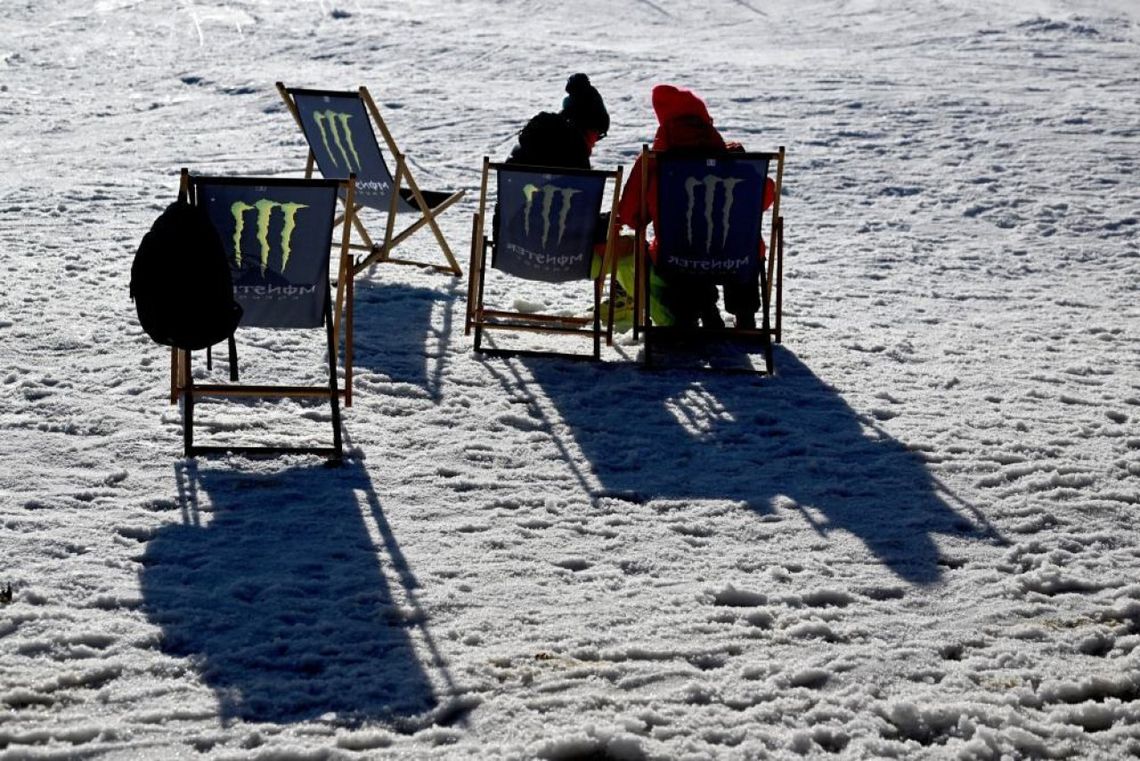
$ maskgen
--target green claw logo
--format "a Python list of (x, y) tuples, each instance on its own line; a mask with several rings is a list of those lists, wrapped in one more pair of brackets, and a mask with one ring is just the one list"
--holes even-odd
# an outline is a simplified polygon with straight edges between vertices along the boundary
[(270, 223), (274, 209), (280, 209), (283, 215), (283, 224), (280, 236), (281, 260), (281, 272), (284, 273), (291, 255), (291, 240), (296, 224), (296, 217), (299, 210), (308, 207), (304, 204), (294, 203), (282, 203), (267, 199), (261, 199), (251, 205), (241, 201), (234, 202), (230, 208), (235, 222), (234, 240), (234, 262), (239, 269), (242, 264), (242, 249), (241, 242), (245, 226), (246, 211), (256, 211), (256, 237), (260, 244), (260, 266), (262, 276), (266, 272), (270, 256), (271, 246), (268, 236)]
[(729, 234), (731, 209), (733, 205), (735, 185), (742, 181), (740, 178), (721, 178), (714, 175), (707, 175), (702, 178), (691, 177), (684, 182), (688, 201), (686, 214), (688, 243), (693, 244), (693, 217), (696, 203), (696, 187), (704, 186), (704, 213), (706, 228), (705, 252), (711, 253), (714, 223), (713, 214), (717, 185), (723, 185), (725, 202), (722, 214), (723, 235), (721, 245), (726, 245)]
[(573, 196), (583, 191), (550, 185), (537, 186), (533, 184), (526, 184), (522, 191), (526, 200), (524, 208), (524, 231), (526, 235), (530, 236), (530, 219), (535, 195), (540, 194), (542, 198), (541, 211), (543, 223), (542, 248), (546, 248), (551, 225), (551, 215), (554, 198), (560, 194), (562, 200), (558, 220), (558, 243), (561, 244), (565, 231), (566, 223), (571, 210)]
[(355, 146), (352, 129), (349, 124), (352, 114), (329, 110), (313, 112), (313, 116), (321, 137), (322, 144), (333, 165), (339, 168), (343, 160), (348, 172), (361, 172), (361, 161)]

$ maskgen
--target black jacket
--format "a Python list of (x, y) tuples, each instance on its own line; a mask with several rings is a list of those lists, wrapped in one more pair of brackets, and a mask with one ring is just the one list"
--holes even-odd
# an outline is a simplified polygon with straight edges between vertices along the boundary
[(519, 134), (518, 143), (512, 151), (506, 163), (565, 168), (590, 169), (589, 153), (583, 133), (561, 114), (542, 112), (531, 119)]

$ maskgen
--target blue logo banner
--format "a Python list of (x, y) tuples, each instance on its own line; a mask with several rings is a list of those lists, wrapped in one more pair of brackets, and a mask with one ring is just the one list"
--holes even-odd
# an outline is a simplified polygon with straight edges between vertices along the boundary
[(498, 170), (497, 191), (498, 212), (493, 267), (522, 278), (550, 282), (589, 279), (596, 231), (605, 188), (606, 176), (550, 174), (502, 168)]
[[(356, 93), (334, 94), (316, 94), (294, 93), (293, 97), (299, 113), (303, 129), (319, 170), (326, 179), (346, 180), (351, 172), (357, 175), (355, 197), (358, 203), (387, 213), (394, 187), (394, 178), (383, 157), (365, 103)], [(409, 208), (400, 201), (400, 211)]]
[(316, 327), (323, 324), (324, 306), (329, 290), (328, 272), (332, 226), (337, 200), (335, 187), (261, 186), (250, 184), (199, 183), (198, 202), (203, 205), (223, 240), (233, 277), (235, 298), (244, 309), (241, 326), (284, 328)]
[(665, 268), (716, 280), (744, 279), (755, 274), (759, 263), (763, 195), (769, 163), (767, 159), (722, 157), (714, 158), (685, 158), (657, 156), (658, 218), (655, 223), (659, 265)]

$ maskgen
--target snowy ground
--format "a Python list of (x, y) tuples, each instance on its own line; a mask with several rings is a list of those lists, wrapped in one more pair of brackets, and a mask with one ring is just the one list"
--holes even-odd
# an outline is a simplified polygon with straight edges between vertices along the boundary
[[(1140, 755), (1140, 426), (1140, 8), (1133, 1), (739, 0), (456, 0), (374, 1), (6, 0), (0, 25), (0, 266), (0, 585), (13, 584), (14, 602), (0, 606), (0, 758), (789, 758), (1115, 758)], [(358, 282), (356, 402), (344, 418), (353, 458), (339, 471), (308, 461), (180, 460), (180, 413), (164, 401), (168, 356), (138, 329), (126, 288), (133, 251), (154, 216), (173, 196), (179, 166), (215, 173), (299, 175), (305, 148), (272, 83), (329, 88), (371, 87), (424, 187), (476, 189), (481, 156), (504, 157), (525, 118), (557, 104), (567, 75), (586, 70), (607, 100), (614, 124), (595, 154), (596, 166), (627, 165), (653, 130), (648, 89), (663, 80), (702, 92), (723, 133), (761, 151), (787, 145), (787, 311), (776, 379), (637, 369), (637, 344), (621, 339), (600, 364), (479, 358), (462, 332), (465, 282), (409, 268), (378, 267)], [(325, 411), (286, 405), (201, 407), (205, 434), (249, 442), (328, 423)], [(260, 334), (242, 358), (271, 376), (319, 372), (319, 352), (291, 366), (305, 344), (291, 334)], [(474, 192), (443, 223), (464, 265)], [(431, 237), (419, 236), (410, 253), (432, 259)]]

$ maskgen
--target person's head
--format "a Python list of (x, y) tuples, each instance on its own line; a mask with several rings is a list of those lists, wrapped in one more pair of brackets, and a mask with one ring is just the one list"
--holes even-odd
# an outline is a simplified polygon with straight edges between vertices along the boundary
[(652, 90), (652, 104), (660, 124), (665, 124), (668, 120), (684, 117), (694, 118), (702, 122), (712, 125), (713, 121), (703, 100), (691, 90), (668, 84), (658, 84)]
[(694, 148), (724, 150), (725, 146), (723, 138), (717, 130), (703, 100), (691, 90), (667, 84), (659, 84), (652, 89), (652, 102), (659, 124), (653, 143), (655, 150), (667, 150), (683, 148)]
[(583, 133), (587, 146), (591, 150), (598, 140), (604, 137), (608, 131), (610, 119), (602, 98), (598, 92), (591, 84), (586, 74), (578, 72), (569, 78), (565, 88), (567, 93), (562, 104), (562, 114)]

